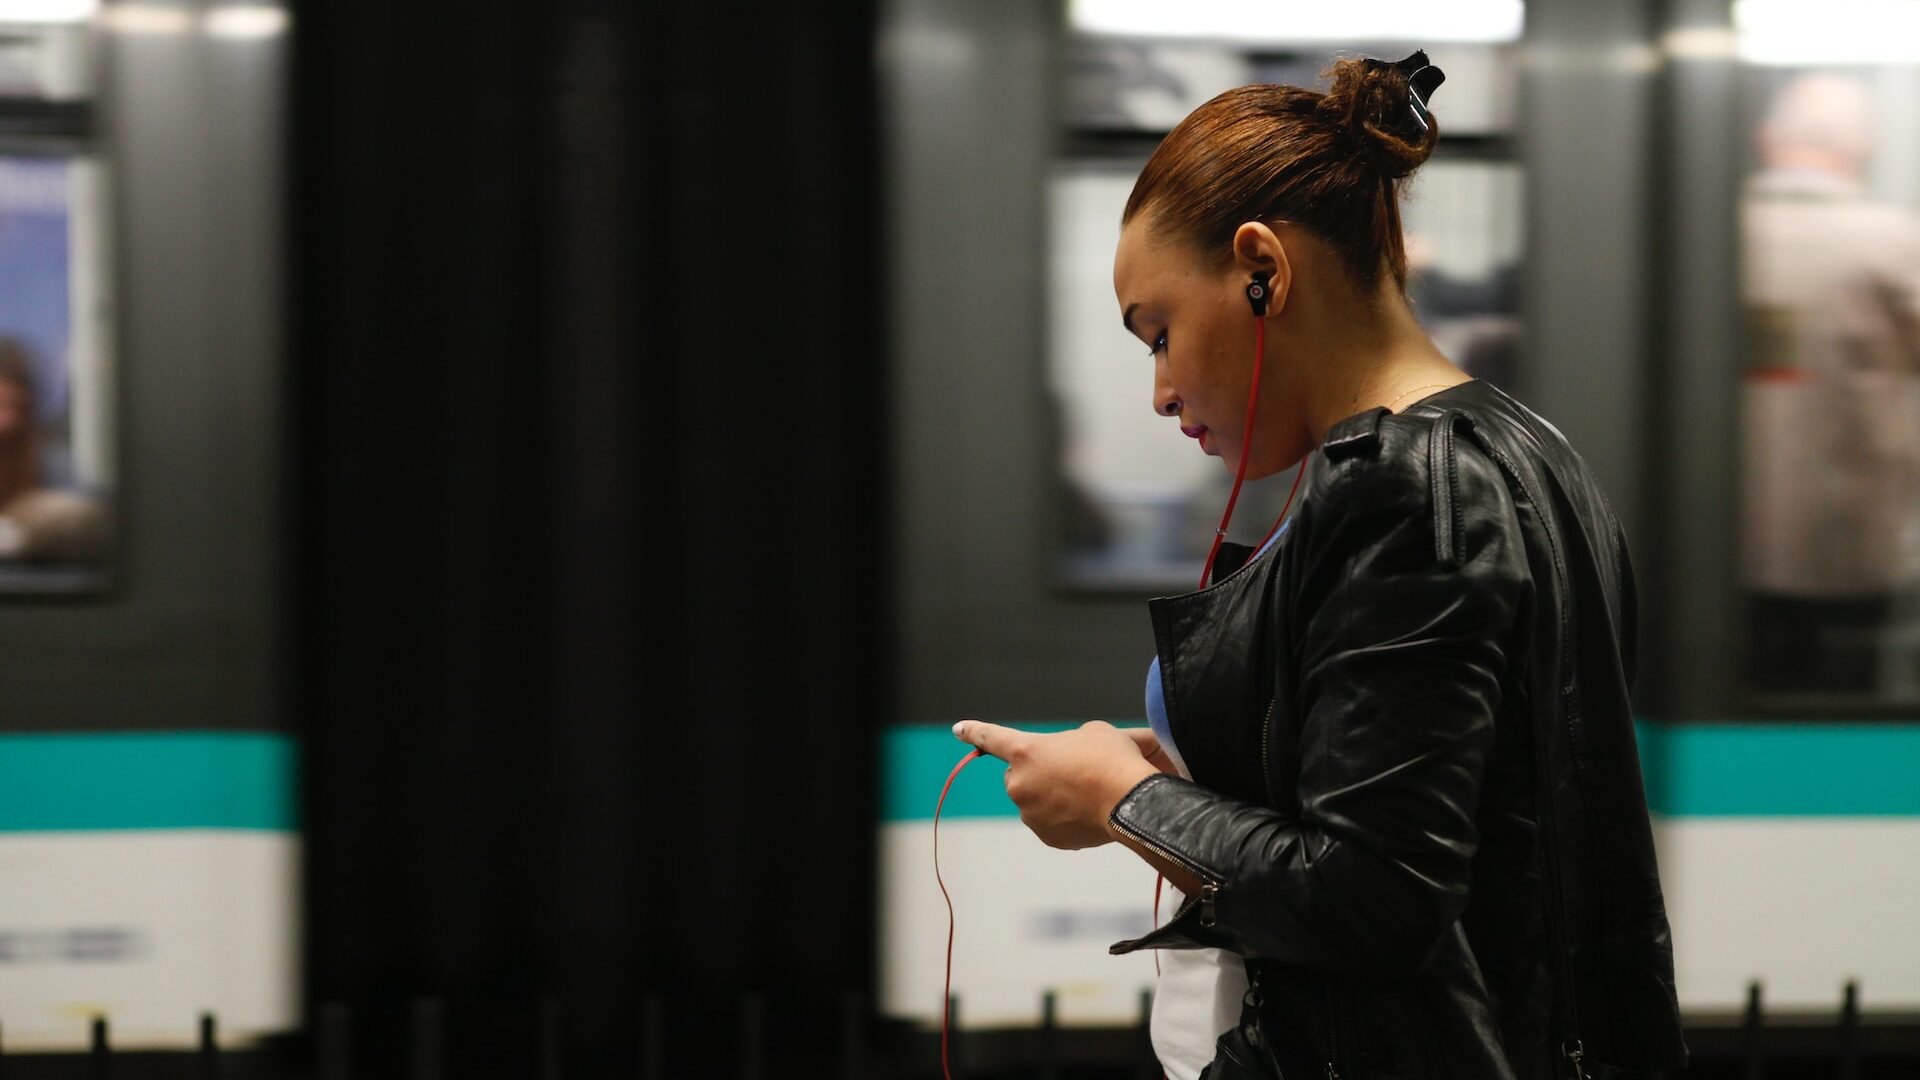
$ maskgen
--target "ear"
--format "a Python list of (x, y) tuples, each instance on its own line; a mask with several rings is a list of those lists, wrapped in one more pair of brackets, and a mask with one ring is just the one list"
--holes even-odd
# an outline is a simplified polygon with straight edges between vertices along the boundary
[(1278, 314), (1286, 305), (1291, 283), (1291, 266), (1285, 246), (1274, 231), (1262, 221), (1248, 221), (1237, 228), (1232, 241), (1233, 260), (1237, 276), (1242, 283), (1256, 271), (1267, 271), (1270, 275), (1268, 282), (1270, 293), (1267, 310), (1268, 318)]

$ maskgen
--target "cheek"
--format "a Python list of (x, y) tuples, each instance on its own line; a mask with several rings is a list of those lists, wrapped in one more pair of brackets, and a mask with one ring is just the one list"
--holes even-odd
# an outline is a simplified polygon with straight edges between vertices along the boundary
[[(1185, 355), (1179, 358), (1174, 375), (1177, 383), (1186, 390), (1186, 396), (1198, 403), (1204, 402), (1216, 411), (1224, 404), (1242, 403), (1249, 386), (1248, 357), (1239, 356), (1232, 334), (1217, 326), (1205, 326), (1189, 337)], [(1223, 416), (1215, 418), (1222, 424), (1228, 419)]]

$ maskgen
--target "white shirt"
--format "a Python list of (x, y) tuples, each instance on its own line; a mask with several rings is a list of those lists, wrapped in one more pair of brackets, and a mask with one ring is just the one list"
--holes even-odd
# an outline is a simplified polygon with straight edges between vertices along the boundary
[[(1150, 1016), (1150, 1035), (1154, 1052), (1169, 1080), (1195, 1080), (1214, 1057), (1217, 1038), (1238, 1023), (1248, 985), (1243, 960), (1238, 954), (1219, 949), (1156, 949), (1160, 967)], [(1163, 901), (1163, 911), (1170, 897), (1173, 911), (1186, 896), (1169, 881)]]

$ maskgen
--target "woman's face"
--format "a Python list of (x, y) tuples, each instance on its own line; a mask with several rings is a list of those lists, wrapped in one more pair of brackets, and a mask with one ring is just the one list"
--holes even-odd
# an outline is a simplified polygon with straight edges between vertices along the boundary
[(0, 379), (0, 442), (11, 441), (23, 433), (29, 424), (32, 405), (31, 395), (25, 386), (8, 379)]
[[(1138, 214), (1123, 229), (1115, 257), (1114, 283), (1124, 325), (1152, 351), (1153, 372), (1152, 408), (1197, 441), (1201, 451), (1221, 458), (1229, 469), (1236, 467), (1244, 438), (1247, 402), (1252, 380), (1255, 323), (1244, 289), (1248, 276), (1233, 259), (1206, 260), (1192, 245), (1154, 230), (1150, 211)], [(1269, 475), (1283, 467), (1274, 449), (1256, 442), (1247, 475)], [(1263, 392), (1260, 413), (1271, 416), (1272, 403)]]

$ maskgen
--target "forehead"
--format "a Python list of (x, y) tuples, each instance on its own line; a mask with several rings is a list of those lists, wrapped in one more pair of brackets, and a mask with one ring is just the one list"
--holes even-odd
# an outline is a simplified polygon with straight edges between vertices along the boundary
[(1150, 305), (1167, 302), (1173, 293), (1204, 278), (1206, 273), (1200, 253), (1193, 245), (1172, 232), (1157, 227), (1147, 212), (1142, 212), (1124, 226), (1115, 250), (1114, 283), (1117, 298), (1123, 310), (1136, 303)]
[(1153, 227), (1148, 213), (1140, 213), (1123, 226), (1115, 251), (1113, 273), (1116, 292), (1123, 305), (1144, 299), (1141, 293), (1152, 288), (1168, 271), (1171, 251), (1165, 236)]

